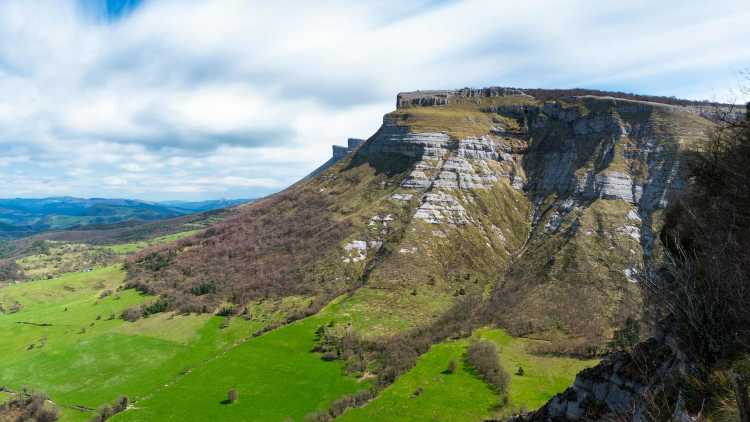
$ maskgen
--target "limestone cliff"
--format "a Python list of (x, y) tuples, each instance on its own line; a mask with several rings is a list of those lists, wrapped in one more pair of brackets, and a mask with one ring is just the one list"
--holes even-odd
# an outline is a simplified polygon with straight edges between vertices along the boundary
[[(408, 256), (408, 261), (390, 256), (375, 267), (370, 278), (371, 286), (421, 285), (420, 277), (437, 279), (459, 290), (454, 278), (462, 271), (494, 288), (495, 303), (500, 320), (515, 333), (551, 339), (566, 338), (572, 349), (603, 344), (620, 321), (638, 313), (640, 300), (638, 277), (654, 246), (653, 233), (671, 193), (682, 188), (683, 146), (703, 140), (710, 122), (687, 108), (650, 102), (592, 96), (570, 97), (544, 102), (511, 87), (448, 91), (426, 91), (398, 94), (397, 110), (385, 116), (381, 129), (363, 145), (352, 159), (353, 163), (399, 157), (408, 161), (405, 174), (390, 199), (407, 210), (396, 256)], [(436, 258), (462, 254), (466, 259), (453, 261), (458, 268), (448, 269)], [(365, 261), (369, 249), (362, 245), (355, 258)], [(382, 245), (391, 228), (385, 228), (375, 244)], [(369, 227), (382, 225), (374, 219)]]

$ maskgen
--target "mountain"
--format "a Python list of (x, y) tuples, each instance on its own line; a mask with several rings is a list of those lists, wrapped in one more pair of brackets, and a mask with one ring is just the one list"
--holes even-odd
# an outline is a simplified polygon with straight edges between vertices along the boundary
[(0, 276), (8, 284), (0, 289), (0, 381), (11, 398), (0, 409), (0, 415), (41, 401), (61, 411), (61, 420), (308, 420), (313, 421), (474, 420), (518, 420), (696, 420), (697, 411), (737, 421), (732, 383), (746, 386), (749, 314), (747, 304), (747, 148), (716, 151), (720, 123), (699, 103), (615, 93), (488, 88), (402, 93), (376, 133), (362, 144), (338, 148), (326, 166), (284, 191), (243, 206), (151, 222), (129, 222), (46, 233), (0, 244)]
[(335, 297), (347, 293), (357, 304), (357, 311), (373, 322), (352, 327), (366, 337), (391, 335), (434, 323), (463, 297), (481, 297), (485, 316), (516, 335), (549, 341), (549, 352), (597, 354), (627, 318), (639, 319), (642, 306), (639, 276), (659, 245), (655, 238), (671, 195), (683, 188), (686, 147), (704, 142), (713, 123), (703, 109), (692, 103), (668, 104), (657, 97), (630, 99), (617, 94), (571, 95), (571, 91), (533, 90), (494, 88), (400, 93), (397, 98), (397, 109), (385, 116), (380, 130), (346, 157), (283, 192), (254, 203), (205, 232), (171, 247), (134, 258), (128, 265), (128, 285), (167, 298), (170, 307), (188, 312), (213, 310), (228, 301), (238, 306), (267, 298), (305, 297), (290, 319), (314, 313)]
[(229, 207), (245, 202), (245, 200), (218, 200), (198, 202), (182, 202), (156, 203), (136, 200), (122, 199), (56, 197), (37, 199), (0, 199), (0, 238), (16, 238), (46, 231), (114, 224), (115, 223), (153, 221), (173, 218), (193, 213)]
[(219, 199), (217, 200), (195, 201), (160, 201), (158, 204), (174, 209), (185, 210), (192, 212), (201, 212), (233, 207), (239, 205), (253, 201), (250, 199)]

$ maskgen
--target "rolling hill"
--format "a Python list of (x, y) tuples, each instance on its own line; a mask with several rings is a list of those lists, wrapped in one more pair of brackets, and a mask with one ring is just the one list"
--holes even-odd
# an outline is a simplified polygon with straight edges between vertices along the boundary
[(124, 222), (141, 222), (167, 219), (194, 213), (229, 207), (248, 202), (248, 200), (215, 200), (196, 202), (171, 201), (162, 203), (123, 199), (56, 197), (57, 198), (27, 199), (20, 198), (10, 199), (0, 199), (0, 238), (15, 238), (51, 230), (60, 230), (90, 226), (107, 225)]

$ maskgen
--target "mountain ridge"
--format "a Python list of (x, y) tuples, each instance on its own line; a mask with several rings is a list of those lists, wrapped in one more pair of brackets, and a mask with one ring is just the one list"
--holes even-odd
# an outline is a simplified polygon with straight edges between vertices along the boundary
[[(434, 91), (424, 94), (399, 93), (397, 109), (384, 117), (382, 127), (361, 146), (321, 173), (285, 191), (245, 208), (255, 218), (283, 213), (292, 219), (306, 200), (318, 203), (315, 209), (329, 221), (324, 226), (343, 228), (335, 237), (318, 244), (318, 251), (296, 251), (311, 260), (282, 278), (318, 303), (346, 291), (369, 298), (364, 310), (414, 327), (430, 319), (428, 308), (446, 310), (454, 295), (469, 294), (492, 295), (496, 308), (504, 310), (494, 317), (517, 335), (534, 335), (561, 343), (560, 351), (594, 353), (627, 317), (637, 316), (640, 300), (637, 278), (654, 245), (654, 235), (669, 196), (681, 188), (684, 145), (703, 141), (711, 121), (684, 107), (611, 97), (567, 96), (544, 102), (518, 89), (490, 88), (479, 90)], [(244, 239), (229, 240), (239, 217), (215, 232), (189, 239), (165, 255), (165, 270), (149, 271), (147, 262), (156, 258), (140, 257), (129, 266), (131, 285), (158, 294), (161, 281), (174, 276), (191, 286), (202, 281), (169, 270), (200, 261), (207, 263), (200, 272), (217, 284), (219, 294), (192, 298), (170, 288), (179, 303), (196, 301), (210, 308), (220, 303), (223, 289), (230, 289), (246, 300), (264, 297), (269, 291), (210, 269), (212, 260), (223, 263), (222, 268), (244, 259), (242, 253), (210, 252), (213, 258), (197, 256), (222, 244), (244, 244)], [(434, 305), (394, 305), (394, 296), (429, 288)], [(260, 243), (253, 247), (256, 262), (268, 254)], [(307, 228), (298, 233), (286, 227), (286, 234), (297, 240)], [(245, 238), (257, 236), (255, 231), (245, 233)], [(386, 327), (368, 327), (379, 333)], [(584, 273), (586, 282), (576, 280)], [(294, 279), (298, 271), (306, 276)]]
[(16, 198), (0, 199), (0, 237), (12, 238), (25, 236), (51, 230), (74, 229), (89, 226), (97, 226), (132, 221), (153, 221), (177, 217), (199, 212), (234, 206), (247, 202), (249, 200), (218, 200), (176, 203), (147, 201), (119, 198), (79, 198), (68, 196), (61, 197), (33, 198)]

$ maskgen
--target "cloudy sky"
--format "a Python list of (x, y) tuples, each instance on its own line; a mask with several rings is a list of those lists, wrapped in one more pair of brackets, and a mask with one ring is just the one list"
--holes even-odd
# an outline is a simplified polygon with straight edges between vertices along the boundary
[(499, 85), (525, 87), (584, 87), (713, 100), (748, 100), (739, 93), (740, 71), (750, 67), (750, 3), (746, 1), (595, 1), (591, 0), (541, 1), (381, 1), (121, 0), (1, 0), (0, 5), (0, 197), (82, 196), (131, 197), (153, 200), (257, 196), (282, 189), (329, 158), (331, 144), (344, 142), (347, 137), (368, 137), (378, 128), (383, 114), (393, 109), (397, 91)]

